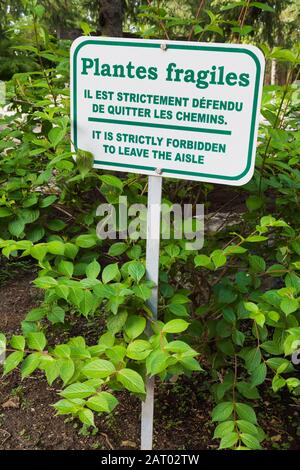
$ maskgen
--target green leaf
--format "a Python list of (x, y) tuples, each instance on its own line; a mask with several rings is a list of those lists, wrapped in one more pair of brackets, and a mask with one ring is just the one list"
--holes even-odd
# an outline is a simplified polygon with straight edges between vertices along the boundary
[(117, 380), (127, 389), (132, 392), (137, 393), (143, 394), (145, 393), (145, 389), (143, 380), (141, 376), (135, 371), (131, 369), (121, 369), (117, 374)]
[(270, 354), (275, 354), (273, 355), (280, 354), (283, 352), (283, 348), (281, 344), (278, 343), (278, 341), (267, 341), (261, 344), (261, 348), (268, 352)]
[(205, 267), (206, 266), (210, 265), (211, 261), (211, 260), (208, 256), (204, 255), (198, 255), (194, 258), (194, 262), (196, 267), (201, 266)]
[(68, 297), (69, 301), (78, 307), (83, 299), (84, 295), (82, 288), (74, 287), (70, 287), (69, 295)]
[(83, 292), (82, 300), (80, 301), (79, 306), (80, 311), (84, 316), (88, 316), (88, 315), (93, 309), (95, 305), (94, 298), (93, 294), (89, 291), (85, 289)]
[(86, 274), (87, 278), (96, 279), (98, 276), (100, 272), (101, 268), (100, 264), (94, 259), (87, 267), (86, 270)]
[(217, 297), (220, 303), (228, 304), (232, 303), (236, 300), (237, 296), (237, 294), (233, 289), (229, 288), (222, 287), (218, 290), (218, 294)]
[(261, 354), (260, 348), (255, 347), (255, 348), (252, 349), (247, 351), (247, 353), (244, 357), (246, 364), (246, 368), (247, 368), (249, 372), (251, 372), (257, 367), (258, 367), (261, 362), (262, 355)]
[(275, 48), (270, 57), (273, 58), (277, 59), (279, 61), (285, 61), (293, 63), (296, 62), (297, 58), (297, 57), (291, 50), (279, 48)]
[(179, 333), (186, 330), (188, 328), (189, 324), (189, 323), (184, 320), (180, 319), (174, 319), (176, 320), (172, 320), (165, 324), (162, 330), (163, 333)]
[(203, 27), (202, 27), (199, 25), (195, 25), (194, 28), (194, 34), (199, 34), (203, 32)]
[(11, 347), (18, 350), (23, 351), (24, 351), (25, 347), (25, 339), (23, 336), (19, 335), (15, 335), (11, 337), (10, 343)]
[(114, 244), (110, 246), (108, 253), (111, 256), (118, 256), (122, 254), (127, 250), (128, 246), (126, 243), (122, 242), (117, 242), (119, 243), (114, 243)]
[(280, 306), (281, 309), (285, 314), (287, 316), (292, 313), (298, 310), (299, 304), (298, 300), (286, 298), (281, 301)]
[(144, 283), (136, 285), (132, 289), (135, 295), (145, 301), (149, 299), (151, 299), (150, 298), (152, 294), (152, 290)]
[(48, 313), (47, 317), (49, 321), (53, 324), (60, 323), (64, 323), (65, 313), (64, 309), (56, 305), (57, 306), (53, 306), (50, 312)]
[(236, 32), (240, 34), (240, 36), (244, 36), (248, 34), (252, 31), (253, 31), (253, 27), (249, 25), (242, 25), (244, 26), (239, 26), (233, 27), (231, 28), (232, 32)]
[(106, 356), (111, 360), (113, 364), (117, 365), (119, 368), (119, 363), (122, 362), (126, 354), (126, 348), (120, 345), (116, 345), (106, 350)]
[(86, 425), (95, 427), (94, 419), (94, 415), (92, 411), (88, 409), (84, 408), (78, 412), (78, 416), (81, 422)]
[(127, 251), (126, 254), (130, 259), (135, 259), (137, 260), (141, 258), (142, 251), (142, 247), (141, 246), (136, 244), (136, 245), (131, 246)]
[(243, 403), (236, 403), (236, 411), (240, 419), (243, 420), (251, 422), (253, 424), (257, 424), (257, 421), (255, 412), (252, 407)]
[(116, 263), (108, 265), (103, 269), (102, 276), (102, 280), (104, 284), (106, 284), (112, 280), (117, 279), (115, 278), (119, 277), (120, 272), (119, 271), (118, 264)]
[(64, 255), (65, 247), (64, 243), (60, 241), (56, 240), (54, 241), (48, 242), (47, 246), (48, 248), (49, 253), (57, 255)]
[(270, 12), (275, 13), (275, 9), (269, 5), (265, 3), (261, 2), (251, 2), (250, 5), (253, 6), (254, 6), (262, 10)]
[(235, 245), (229, 245), (223, 250), (226, 255), (240, 254), (244, 254), (247, 250), (241, 246)]
[(251, 387), (249, 383), (244, 381), (242, 381), (237, 383), (237, 388), (238, 390), (245, 398), (250, 399), (258, 399), (261, 397), (260, 396), (256, 387)]
[(147, 374), (151, 375), (152, 376), (160, 373), (166, 369), (168, 364), (167, 365), (167, 361), (170, 357), (168, 353), (159, 349), (158, 349), (154, 351), (148, 356), (148, 357), (146, 361)]
[(300, 386), (300, 380), (298, 378), (294, 377), (289, 377), (286, 381), (286, 383), (290, 390), (292, 390), (292, 389)]
[(80, 21), (80, 27), (82, 30), (85, 36), (90, 35), (90, 33), (96, 31), (87, 23), (82, 21), (81, 23)]
[(135, 360), (144, 360), (150, 353), (152, 349), (150, 343), (144, 340), (136, 340), (134, 341), (128, 345), (126, 353), (127, 357), (128, 357)]
[(259, 310), (257, 306), (257, 305), (252, 302), (244, 302), (244, 307), (250, 312), (255, 314), (259, 312)]
[(71, 356), (77, 359), (82, 359), (91, 358), (91, 356), (86, 346), (84, 337), (79, 336), (74, 338), (73, 339), (72, 337), (68, 343), (69, 346), (71, 351)]
[(69, 288), (66, 286), (62, 284), (60, 284), (55, 287), (55, 292), (58, 297), (58, 298), (62, 298), (66, 300), (68, 299), (69, 293)]
[(264, 236), (258, 235), (254, 235), (247, 237), (245, 240), (246, 242), (255, 243), (264, 241), (268, 239), (269, 238)]
[(247, 208), (251, 211), (254, 211), (258, 209), (262, 206), (263, 202), (263, 199), (260, 197), (256, 195), (250, 195), (246, 200), (246, 204)]
[(255, 255), (249, 255), (249, 263), (252, 269), (255, 273), (260, 273), (265, 271), (266, 269), (266, 264), (263, 258), (259, 256)]
[(28, 334), (27, 339), (28, 347), (35, 350), (39, 351), (43, 351), (47, 343), (45, 336), (43, 332), (32, 332)]
[(47, 221), (47, 227), (51, 230), (55, 232), (57, 232), (61, 231), (66, 227), (66, 223), (63, 221), (59, 219), (53, 219)]
[(23, 351), (17, 351), (12, 353), (5, 359), (4, 364), (4, 369), (3, 373), (4, 375), (8, 373), (12, 370), (16, 368), (20, 363), (23, 359), (24, 355)]
[(8, 229), (11, 235), (12, 235), (18, 238), (23, 232), (25, 228), (25, 223), (23, 219), (19, 218), (17, 218), (9, 223), (8, 225)]
[(113, 175), (101, 175), (99, 178), (100, 180), (106, 184), (117, 188), (121, 190), (123, 189), (123, 182), (117, 177)]
[(12, 215), (12, 211), (9, 208), (5, 207), (0, 207), (0, 218), (8, 217), (8, 216)]
[(222, 438), (229, 433), (231, 433), (234, 429), (234, 421), (225, 421), (218, 424), (218, 425), (215, 430), (213, 438), (215, 439), (218, 438)]
[(195, 355), (197, 354), (188, 344), (183, 341), (177, 340), (176, 340), (168, 343), (164, 348), (165, 351), (169, 351), (177, 353), (182, 353), (190, 351), (195, 353)]
[(240, 436), (241, 439), (244, 444), (250, 449), (256, 450), (260, 450), (261, 448), (260, 444), (257, 438), (250, 434), (245, 433), (241, 433)]
[(279, 390), (285, 386), (286, 382), (285, 378), (284, 380), (280, 375), (275, 375), (272, 381), (272, 388), (275, 393)]
[(48, 249), (46, 248), (48, 247), (43, 244), (37, 244), (31, 247), (30, 252), (31, 256), (39, 261), (42, 261), (47, 253)]
[(95, 393), (95, 388), (86, 384), (78, 382), (70, 385), (63, 390), (60, 394), (62, 396), (66, 398), (72, 399), (75, 398), (85, 398), (90, 396)]
[(45, 7), (42, 5), (35, 5), (34, 8), (34, 14), (35, 14), (37, 18), (41, 19), (43, 16), (45, 12)]
[(79, 250), (78, 246), (77, 246), (72, 243), (65, 243), (65, 246), (64, 255), (69, 258), (74, 260)]
[(51, 129), (48, 135), (48, 138), (52, 146), (52, 147), (56, 148), (59, 143), (61, 142), (64, 137), (66, 133), (66, 130), (59, 127), (55, 127)]
[(70, 358), (71, 352), (71, 350), (69, 346), (64, 344), (60, 345), (56, 345), (54, 349), (53, 353), (56, 357), (66, 359)]
[(117, 406), (118, 402), (118, 400), (111, 394), (107, 392), (103, 391), (92, 397), (88, 399), (88, 400), (85, 405), (94, 411), (99, 412), (105, 412), (109, 413), (113, 411), (113, 409)]
[(43, 308), (35, 308), (29, 311), (25, 318), (26, 321), (36, 322), (45, 317), (47, 309), (46, 311), (46, 309), (42, 307)]
[(267, 373), (267, 368), (264, 362), (262, 362), (257, 368), (253, 370), (251, 377), (251, 387), (254, 387), (261, 384), (265, 381)]
[(39, 353), (33, 353), (29, 355), (28, 355), (22, 364), (21, 369), (21, 371), (22, 379), (28, 376), (35, 371), (38, 366), (39, 366), (41, 358), (41, 354)]
[(95, 246), (97, 243), (97, 239), (95, 235), (91, 234), (85, 234), (77, 236), (76, 241), (75, 240), (76, 245), (82, 248), (89, 248)]
[[(25, 208), (28, 208), (33, 206), (39, 202), (39, 198), (37, 194), (32, 194), (30, 195), (24, 199), (22, 206)], [(34, 216), (34, 219), (38, 214), (39, 216), (39, 212), (38, 209)], [(53, 197), (56, 199), (56, 196)], [(41, 206), (41, 202), (42, 202), (41, 200), (40, 204)], [(50, 195), (49, 197), (51, 197)]]
[(203, 370), (200, 365), (198, 361), (195, 358), (191, 357), (183, 357), (179, 359), (180, 364), (181, 364), (187, 369), (193, 371), (201, 371)]
[(237, 344), (239, 346), (243, 346), (245, 339), (245, 337), (244, 333), (235, 329), (232, 334), (232, 338), (235, 344)]
[(61, 415), (66, 414), (73, 414), (77, 413), (84, 403), (84, 400), (78, 399), (70, 400), (62, 399), (64, 400), (60, 400), (53, 405), (53, 407), (57, 410), (57, 414)]
[(51, 195), (46, 197), (41, 200), (40, 201), (39, 205), (41, 208), (45, 208), (50, 206), (51, 205), (56, 201), (57, 197), (56, 195)]
[(101, 359), (97, 359), (89, 362), (83, 367), (81, 371), (86, 377), (91, 378), (105, 378), (109, 376), (114, 373), (115, 373), (116, 370), (113, 364), (109, 361)]
[(115, 337), (112, 333), (108, 331), (109, 332), (104, 333), (99, 339), (98, 343), (103, 345), (107, 347), (111, 347), (114, 345), (115, 341)]
[(60, 374), (60, 369), (59, 364), (57, 360), (51, 360), (53, 361), (49, 361), (45, 368), (46, 377), (49, 385), (53, 385), (51, 384), (57, 379)]
[(92, 153), (81, 149), (77, 149), (76, 158), (76, 164), (79, 171), (82, 179), (84, 179), (88, 174), (93, 167), (94, 159), (94, 157)]
[(178, 293), (172, 297), (171, 302), (177, 304), (185, 304), (190, 302), (190, 299), (185, 295)]
[(239, 438), (239, 436), (237, 432), (231, 432), (222, 437), (219, 448), (220, 449), (232, 448), (235, 445)]
[[(80, 287), (81, 285), (83, 289), (93, 289), (98, 286), (99, 286), (100, 290), (103, 285), (102, 285), (100, 280), (93, 278), (84, 278), (79, 281), (80, 283)], [(94, 291), (94, 293), (95, 293), (97, 294), (98, 293)]]
[(280, 367), (285, 366), (284, 370), (285, 370), (290, 367), (290, 361), (289, 361), (286, 359), (281, 358), (277, 357), (272, 357), (274, 358), (271, 358), (266, 361), (269, 367), (270, 367), (275, 370), (276, 370)]
[(231, 402), (224, 402), (219, 404), (213, 409), (212, 416), (212, 421), (224, 421), (228, 419), (231, 415), (233, 411), (233, 403)]
[(69, 278), (71, 278), (73, 274), (74, 268), (74, 266), (72, 262), (64, 260), (61, 260), (58, 265), (58, 268), (59, 272)]
[(127, 317), (128, 315), (126, 311), (121, 311), (116, 315), (112, 315), (107, 321), (107, 327), (109, 331), (113, 334), (119, 333), (126, 322)]
[(212, 260), (216, 269), (226, 264), (227, 259), (222, 250), (216, 250), (212, 253), (211, 258)]
[(180, 247), (176, 245), (172, 244), (171, 244), (165, 247), (165, 249), (166, 253), (172, 258), (176, 258), (180, 253)]
[(33, 282), (36, 286), (42, 289), (48, 289), (57, 285), (57, 280), (52, 277), (48, 276), (43, 276), (36, 278)]
[(64, 385), (68, 383), (69, 380), (73, 377), (75, 370), (75, 366), (73, 361), (69, 358), (64, 358), (66, 359), (60, 359), (59, 366), (60, 367), (59, 374), (64, 383)]
[(24, 208), (20, 214), (20, 218), (24, 221), (25, 224), (29, 224), (34, 222), (38, 219), (39, 215), (39, 210), (37, 209), (32, 209)]
[[(266, 272), (272, 276), (276, 277), (280, 277), (286, 270), (286, 269), (283, 265), (279, 264), (273, 264), (268, 268)], [(297, 277), (294, 272), (287, 275), (289, 276), (291, 275), (295, 275), (297, 279)], [(287, 286), (288, 288), (288, 284), (286, 284)]]
[(240, 431), (244, 433), (250, 434), (256, 436), (258, 435), (258, 430), (256, 426), (249, 422), (244, 420), (237, 420), (237, 423)]
[(169, 311), (175, 315), (179, 317), (188, 317), (188, 311), (185, 305), (173, 303), (172, 303), (167, 306)]
[(129, 275), (133, 278), (135, 282), (139, 283), (139, 282), (143, 277), (145, 273), (145, 268), (143, 264), (141, 262), (137, 261), (132, 261), (128, 266), (128, 271)]
[(141, 335), (144, 331), (146, 327), (146, 320), (144, 317), (136, 315), (130, 315), (127, 320), (125, 325), (124, 330), (126, 334), (131, 340)]

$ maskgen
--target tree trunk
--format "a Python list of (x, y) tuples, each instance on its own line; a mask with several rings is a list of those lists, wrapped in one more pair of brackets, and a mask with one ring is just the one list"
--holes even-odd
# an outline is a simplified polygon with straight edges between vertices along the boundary
[(124, 11), (124, 7), (123, 0), (99, 0), (99, 29), (100, 34), (104, 36), (117, 37), (121, 37), (123, 33), (122, 27), (123, 23)]

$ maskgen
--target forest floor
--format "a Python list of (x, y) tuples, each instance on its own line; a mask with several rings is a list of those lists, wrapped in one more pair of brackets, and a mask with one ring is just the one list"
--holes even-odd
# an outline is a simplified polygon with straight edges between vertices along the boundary
[[(112, 414), (96, 418), (96, 430), (89, 432), (77, 421), (64, 416), (55, 416), (55, 411), (51, 406), (58, 398), (55, 388), (48, 385), (40, 372), (22, 381), (17, 370), (11, 374), (2, 378), (0, 382), (0, 449), (5, 450), (43, 450), (76, 449), (80, 450), (97, 449), (138, 449), (140, 430), (140, 401), (126, 392), (118, 393), (120, 404)], [(181, 378), (176, 383), (157, 384), (156, 391), (154, 433), (154, 448), (162, 450), (172, 449), (177, 450), (210, 450), (218, 448), (218, 442), (212, 438), (214, 426), (210, 420), (210, 414), (213, 404), (207, 385), (209, 374), (199, 374), (188, 378)], [(287, 395), (274, 395), (269, 389), (262, 392), (262, 398), (256, 409), (259, 422), (268, 435), (264, 445), (267, 449), (289, 449), (300, 450), (300, 400), (293, 399)], [(29, 310), (38, 305), (41, 299), (39, 290), (32, 286), (33, 273), (21, 272), (12, 279), (3, 281), (0, 290), (0, 331), (10, 335), (20, 333), (20, 324)], [(79, 319), (71, 324), (68, 331), (53, 329), (47, 333), (53, 343), (64, 338), (68, 334), (75, 335), (84, 334), (92, 338), (100, 335), (95, 326)]]

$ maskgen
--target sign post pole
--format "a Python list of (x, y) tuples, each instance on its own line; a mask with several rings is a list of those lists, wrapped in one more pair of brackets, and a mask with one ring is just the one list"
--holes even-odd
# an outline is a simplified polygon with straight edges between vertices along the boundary
[[(161, 211), (162, 176), (159, 176), (159, 170), (157, 170), (158, 176), (148, 176), (148, 202), (147, 225), (146, 256), (146, 270), (147, 278), (155, 283), (149, 303), (149, 306), (153, 314), (153, 318), (157, 319), (158, 291), (159, 266), (160, 231)], [(154, 377), (147, 380), (146, 389), (146, 399), (142, 404), (141, 429), (141, 450), (152, 450), (153, 430), (154, 400)]]

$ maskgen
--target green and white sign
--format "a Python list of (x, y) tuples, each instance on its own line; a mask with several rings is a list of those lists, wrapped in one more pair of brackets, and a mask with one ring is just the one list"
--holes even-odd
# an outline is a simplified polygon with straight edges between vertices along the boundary
[(241, 45), (110, 38), (82, 37), (75, 40), (72, 46), (71, 61), (72, 140), (75, 147), (91, 152), (94, 156), (95, 167), (150, 175), (159, 174), (163, 176), (241, 186), (251, 179), (254, 167), (258, 122), (264, 71), (264, 58), (260, 50), (253, 46)]

